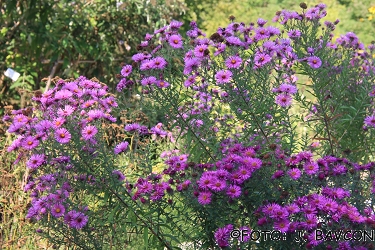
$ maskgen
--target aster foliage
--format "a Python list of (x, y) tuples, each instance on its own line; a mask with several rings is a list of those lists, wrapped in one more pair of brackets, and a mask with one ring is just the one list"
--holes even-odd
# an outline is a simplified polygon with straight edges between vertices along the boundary
[[(261, 19), (248, 25), (234, 21), (207, 38), (194, 21), (185, 37), (178, 32), (183, 23), (177, 21), (146, 35), (139, 52), (132, 57), (133, 65), (123, 65), (117, 89), (120, 95), (139, 94), (140, 108), (156, 109), (165, 113), (164, 121), (149, 129), (146, 124), (133, 123), (124, 125), (124, 130), (132, 138), (107, 149), (102, 143), (101, 121), (115, 122), (109, 111), (118, 105), (112, 96), (108, 96), (105, 87), (81, 77), (71, 82), (60, 81), (53, 90), (35, 98), (43, 114), (41, 119), (15, 111), (13, 115), (4, 118), (13, 121), (8, 131), (19, 135), (8, 151), (19, 150), (28, 156), (27, 166), (34, 173), (48, 173), (55, 169), (63, 168), (56, 173), (44, 175), (29, 180), (28, 190), (32, 191), (33, 201), (28, 217), (48, 223), (58, 223), (59, 228), (74, 230), (81, 236), (78, 243), (100, 235), (111, 230), (113, 238), (120, 242), (116, 230), (125, 230), (128, 219), (143, 236), (146, 247), (151, 240), (158, 248), (177, 248), (186, 245), (192, 249), (276, 249), (303, 248), (372, 249), (372, 242), (336, 239), (328, 241), (313, 237), (319, 229), (325, 235), (334, 230), (371, 230), (375, 224), (374, 197), (375, 189), (373, 128), (375, 123), (373, 108), (375, 68), (371, 54), (374, 50), (373, 44), (366, 48), (351, 31), (333, 42), (332, 33), (339, 21), (320, 23), (326, 12), (324, 3), (308, 9), (306, 4), (301, 4), (302, 12), (282, 10), (272, 19), (282, 27), (267, 26), (267, 20)], [(250, 232), (258, 230), (278, 230), (287, 240), (276, 241), (266, 240), (255, 241), (248, 235), (240, 238), (232, 236), (235, 228)], [(125, 156), (139, 165), (141, 170), (136, 178), (127, 178), (114, 163), (116, 158)], [(111, 216), (99, 219), (96, 213), (103, 206), (111, 211)], [(298, 126), (303, 126), (308, 132), (300, 136)], [(296, 231), (303, 232), (299, 241), (295, 240)], [(106, 220), (110, 225), (116, 222), (116, 227), (99, 224)], [(154, 105), (150, 108), (145, 100), (154, 100)], [(152, 137), (148, 144), (142, 144), (142, 139)], [(72, 199), (72, 192), (78, 192), (79, 199)], [(49, 195), (56, 195), (61, 198), (50, 201)], [(93, 242), (95, 248), (102, 247), (101, 243)], [(45, 219), (48, 213), (53, 217), (53, 221)], [(161, 169), (153, 168), (156, 162)], [(89, 225), (96, 230), (87, 230)]]
[[(147, 39), (156, 43), (157, 47), (144, 47), (142, 51), (133, 56), (133, 72), (119, 82), (133, 81), (131, 85), (117, 89), (121, 91), (137, 91), (144, 96), (156, 100), (165, 112), (171, 127), (181, 128), (177, 140), (182, 155), (173, 153), (165, 162), (168, 166), (158, 178), (158, 182), (179, 183), (178, 190), (185, 206), (191, 207), (193, 212), (189, 217), (202, 233), (192, 241), (200, 242), (202, 247), (239, 247), (249, 249), (253, 246), (266, 249), (271, 247), (289, 248), (291, 242), (251, 241), (249, 237), (244, 242), (230, 237), (233, 229), (245, 226), (252, 230), (277, 230), (290, 236), (297, 230), (303, 231), (305, 235), (302, 241), (292, 243), (296, 247), (342, 247), (346, 245), (369, 248), (371, 244), (355, 242), (331, 242), (319, 241), (312, 237), (318, 227), (324, 231), (344, 229), (371, 229), (374, 221), (372, 186), (375, 144), (372, 140), (373, 115), (365, 117), (373, 112), (373, 89), (375, 68), (372, 56), (374, 45), (365, 47), (352, 32), (340, 36), (335, 43), (332, 39), (334, 30), (339, 21), (321, 23), (321, 19), (326, 16), (326, 6), (322, 3), (308, 9), (306, 4), (301, 4), (302, 12), (284, 10), (277, 13), (273, 20), (283, 27), (267, 26), (267, 20), (261, 19), (249, 25), (232, 21), (226, 28), (220, 28), (208, 38), (193, 21), (184, 41), (178, 31), (181, 23), (174, 21), (170, 25), (158, 30)], [(146, 186), (152, 186), (143, 182), (135, 187), (135, 198), (142, 202), (155, 201), (154, 197)], [(297, 126), (304, 126), (308, 132), (299, 136)]]

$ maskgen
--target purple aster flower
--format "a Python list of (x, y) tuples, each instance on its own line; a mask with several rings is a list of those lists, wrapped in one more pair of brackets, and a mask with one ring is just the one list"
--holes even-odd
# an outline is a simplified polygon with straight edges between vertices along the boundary
[(210, 203), (211, 203), (211, 198), (212, 194), (211, 192), (203, 191), (205, 192), (200, 192), (198, 198), (198, 202), (202, 205), (206, 205)]
[(255, 40), (257, 41), (265, 39), (268, 39), (269, 37), (269, 33), (267, 28), (262, 27), (255, 29)]
[(74, 112), (75, 108), (69, 105), (65, 105), (65, 108), (64, 109), (60, 108), (59, 109), (57, 112), (58, 115), (64, 117), (66, 117), (70, 115)]
[(132, 71), (132, 66), (130, 65), (125, 65), (121, 70), (121, 75), (124, 77), (126, 77), (130, 75)]
[(227, 189), (226, 194), (231, 198), (238, 198), (241, 194), (241, 188), (239, 186), (235, 185), (230, 185)]
[(241, 65), (242, 61), (241, 57), (237, 56), (230, 56), (230, 57), (226, 59), (225, 63), (228, 69), (229, 68), (239, 68)]
[(193, 75), (192, 75), (188, 77), (186, 81), (185, 79), (184, 85), (185, 87), (189, 87), (195, 83), (196, 79), (197, 78)]
[(282, 94), (280, 94), (276, 96), (276, 101), (275, 99), (276, 104), (277, 104), (282, 107), (287, 107), (291, 105), (292, 103), (292, 97), (288, 94), (280, 93)]
[(187, 190), (191, 183), (191, 181), (189, 180), (185, 180), (183, 183), (179, 184), (176, 188), (176, 190), (180, 192), (184, 190)]
[(282, 177), (283, 175), (284, 177), (284, 171), (282, 170), (278, 170), (272, 175), (271, 179), (277, 179)]
[(207, 174), (206, 175), (202, 175), (198, 182), (199, 189), (200, 188), (204, 190), (206, 190), (211, 187), (210, 186), (215, 180), (216, 179), (212, 176)]
[(60, 128), (55, 131), (55, 137), (56, 141), (57, 141), (62, 144), (65, 144), (69, 142), (71, 138), (71, 135), (67, 129), (63, 128)]
[(228, 44), (238, 46), (242, 46), (243, 44), (243, 43), (240, 39), (240, 38), (233, 36), (229, 36), (231, 37), (227, 37), (226, 40)]
[(226, 182), (218, 179), (214, 179), (216, 180), (209, 185), (209, 186), (212, 191), (218, 192), (224, 190), (226, 187)]
[(157, 57), (153, 59), (152, 59), (150, 63), (151, 63), (151, 68), (156, 69), (164, 69), (166, 67), (167, 63), (167, 61), (162, 57)]
[(284, 92), (290, 94), (296, 94), (297, 92), (297, 87), (294, 85), (284, 83), (280, 85), (278, 89), (280, 90), (278, 91)]
[(233, 229), (233, 225), (229, 224), (222, 228), (218, 228), (215, 233), (214, 236), (217, 243), (220, 248), (230, 247), (229, 246), (229, 242), (230, 234)]
[(21, 128), (24, 127), (25, 124), (24, 123), (14, 122), (16, 123), (12, 123), (9, 127), (7, 131), (9, 133), (19, 133)]
[(200, 45), (199, 45), (194, 48), (194, 55), (199, 58), (199, 57), (203, 57), (205, 56), (205, 52), (208, 48), (208, 46), (204, 44)]
[(27, 160), (26, 166), (31, 169), (35, 169), (42, 165), (45, 161), (45, 155), (43, 154), (34, 154), (36, 155), (32, 155), (28, 161)]
[(232, 79), (232, 72), (229, 70), (220, 70), (216, 73), (215, 77), (218, 84), (221, 84), (230, 82)]
[(343, 165), (336, 165), (333, 169), (333, 173), (336, 175), (344, 174), (349, 170)]
[(183, 43), (181, 35), (177, 34), (173, 35), (171, 35), (168, 40), (169, 43), (171, 47), (175, 48), (176, 49), (181, 48), (183, 47)]
[(258, 18), (257, 23), (260, 27), (263, 27), (267, 22), (267, 20), (260, 18)]
[(57, 218), (63, 216), (65, 212), (65, 208), (62, 204), (58, 203), (54, 205), (53, 205), (51, 209), (51, 212), (52, 216), (56, 217)]
[(298, 30), (291, 30), (288, 32), (288, 36), (292, 39), (299, 38), (301, 36), (301, 32)]
[(71, 218), (69, 225), (70, 227), (78, 229), (81, 229), (87, 224), (88, 220), (88, 216), (81, 212), (78, 212), (73, 210), (68, 213), (71, 213), (72, 211)]
[(55, 98), (58, 100), (68, 99), (73, 96), (73, 93), (71, 91), (64, 89), (63, 90), (57, 91), (55, 94)]
[(62, 117), (57, 117), (59, 118), (55, 118), (52, 123), (53, 128), (57, 129), (58, 128), (59, 128), (65, 123), (66, 119)]
[(307, 60), (308, 63), (310, 67), (316, 69), (320, 67), (322, 63), (320, 58), (316, 56), (310, 56), (312, 57), (308, 57)]
[(127, 124), (124, 129), (124, 130), (128, 132), (139, 131), (140, 127), (141, 127), (140, 125), (136, 123), (131, 123), (133, 124)]
[(273, 210), (274, 211), (269, 214), (269, 217), (274, 219), (279, 220), (287, 219), (289, 215), (289, 214), (286, 208), (280, 206), (280, 207), (277, 208)]
[(176, 20), (172, 20), (169, 25), (170, 29), (174, 30), (178, 30), (183, 24), (184, 23)]
[(121, 143), (117, 145), (114, 149), (114, 153), (116, 154), (120, 154), (121, 152), (125, 152), (128, 148), (129, 143), (127, 142), (121, 142)]
[(82, 137), (83, 135), (84, 140), (88, 140), (92, 138), (97, 134), (98, 130), (95, 126), (91, 125), (89, 125), (84, 128), (83, 127), (82, 133)]
[(274, 229), (275, 229), (283, 233), (287, 232), (290, 224), (290, 221), (286, 219), (281, 220), (277, 221), (274, 224)]
[(91, 110), (87, 112), (87, 116), (92, 120), (94, 120), (102, 118), (104, 114), (102, 110), (96, 109), (92, 109), (94, 110)]
[(156, 83), (156, 87), (157, 86), (160, 88), (165, 88), (169, 86), (171, 86), (169, 85), (171, 84), (166, 81), (162, 80), (158, 80)]
[(268, 54), (262, 53), (256, 53), (254, 60), (254, 69), (259, 68), (271, 61), (272, 59)]
[(33, 149), (39, 145), (39, 140), (38, 140), (32, 136), (28, 136), (23, 140), (22, 145), (22, 147), (28, 150), (32, 150)]
[(371, 115), (371, 116), (366, 117), (364, 121), (365, 125), (368, 126), (375, 127), (375, 115)]
[(317, 173), (319, 169), (319, 167), (317, 163), (315, 162), (305, 162), (304, 167), (304, 171), (305, 169), (306, 174), (311, 175), (313, 175)]
[(114, 170), (113, 169), (112, 174), (118, 181), (122, 181), (125, 180), (125, 175), (119, 170)]
[(290, 177), (294, 180), (295, 180), (299, 179), (301, 175), (301, 171), (297, 168), (293, 168), (291, 169), (287, 172)]

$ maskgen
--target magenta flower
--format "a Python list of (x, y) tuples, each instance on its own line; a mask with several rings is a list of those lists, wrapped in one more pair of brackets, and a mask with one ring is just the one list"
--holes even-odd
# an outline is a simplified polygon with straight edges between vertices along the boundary
[(258, 53), (255, 55), (254, 62), (254, 68), (259, 68), (270, 62), (272, 59), (268, 54), (262, 53)]
[(284, 83), (280, 85), (278, 89), (279, 91), (290, 94), (296, 94), (297, 92), (297, 87), (294, 85), (289, 84), (285, 83)]
[(151, 65), (151, 68), (156, 69), (164, 69), (166, 67), (167, 63), (167, 61), (162, 57), (157, 57), (155, 58), (150, 61)]
[(301, 171), (297, 168), (293, 168), (291, 169), (287, 172), (290, 177), (294, 180), (295, 180), (299, 179), (301, 175)]
[(283, 219), (283, 220), (276, 221), (274, 224), (274, 229), (275, 229), (283, 233), (287, 232), (289, 227), (290, 223), (287, 219)]
[(308, 63), (310, 67), (316, 69), (320, 67), (322, 63), (319, 57), (315, 56), (310, 56), (312, 57), (308, 57), (307, 60)]
[(28, 161), (27, 160), (26, 166), (31, 169), (35, 169), (42, 165), (45, 161), (45, 155), (41, 154), (34, 154), (36, 155), (32, 155)]
[(205, 52), (208, 48), (208, 46), (204, 44), (200, 45), (199, 45), (194, 48), (194, 55), (199, 58), (199, 57), (203, 57), (205, 56)]
[(306, 162), (304, 165), (304, 169), (306, 173), (306, 174), (311, 175), (316, 174), (318, 172), (319, 168), (318, 164), (315, 162)]
[(68, 143), (70, 141), (71, 137), (71, 135), (67, 129), (63, 128), (60, 128), (55, 131), (55, 138), (59, 143), (64, 144)]
[(291, 30), (288, 32), (288, 36), (292, 39), (299, 38), (301, 36), (301, 32), (298, 30)]
[(212, 193), (210, 192), (209, 192), (203, 191), (205, 192), (201, 192), (198, 197), (198, 202), (202, 205), (206, 205), (210, 203), (211, 203), (211, 197)]
[(239, 186), (235, 185), (230, 185), (227, 190), (226, 194), (231, 198), (238, 198), (241, 194), (241, 188)]
[(232, 72), (229, 70), (221, 70), (217, 72), (215, 76), (217, 83), (220, 84), (227, 83), (231, 81), (232, 79)]
[(68, 225), (72, 228), (81, 229), (87, 224), (88, 220), (88, 216), (87, 216), (81, 212), (78, 212), (73, 210), (67, 213), (70, 214), (70, 222)]
[(114, 149), (114, 153), (116, 154), (120, 154), (121, 152), (125, 152), (128, 148), (129, 143), (125, 141), (126, 142), (122, 142), (115, 147)]
[(114, 170), (113, 169), (112, 174), (118, 181), (122, 181), (125, 180), (125, 175), (119, 170)]
[(373, 127), (375, 127), (375, 115), (371, 115), (371, 116), (366, 117), (364, 121), (365, 125)]
[(229, 242), (230, 234), (233, 229), (233, 225), (229, 224), (222, 228), (218, 228), (215, 233), (214, 236), (217, 243), (220, 248), (224, 248), (229, 246)]
[(211, 190), (216, 191), (214, 192), (218, 192), (224, 190), (226, 187), (226, 182), (221, 180), (215, 179), (216, 180), (212, 183), (210, 185)]
[(58, 128), (59, 128), (65, 123), (66, 119), (62, 117), (57, 117), (59, 118), (55, 118), (52, 123), (53, 128), (57, 129)]
[(130, 75), (132, 71), (132, 66), (130, 65), (125, 65), (121, 70), (121, 75), (124, 77), (126, 77)]
[(22, 147), (28, 150), (32, 150), (33, 149), (39, 145), (39, 140), (38, 140), (32, 136), (29, 136), (25, 138), (22, 143)]
[(200, 188), (204, 190), (206, 190), (211, 187), (210, 186), (212, 183), (213, 185), (214, 179), (215, 181), (214, 177), (213, 177), (209, 175), (202, 175), (199, 181), (198, 182), (199, 189)]
[(65, 212), (65, 208), (62, 204), (58, 203), (54, 205), (53, 205), (51, 209), (51, 212), (52, 216), (56, 217), (57, 218), (63, 216)]
[(226, 59), (225, 64), (227, 67), (228, 68), (239, 68), (241, 65), (242, 61), (241, 57), (237, 56), (231, 56)]
[(276, 98), (275, 102), (280, 106), (286, 108), (284, 107), (289, 107), (292, 103), (292, 97), (288, 94), (280, 93), (282, 94), (277, 95)]
[(64, 109), (60, 108), (59, 109), (57, 113), (60, 116), (65, 117), (71, 115), (74, 111), (75, 110), (74, 107), (73, 107), (69, 105), (65, 105), (65, 108)]
[(171, 83), (167, 83), (169, 82), (162, 80), (160, 80), (156, 82), (156, 86), (158, 86), (160, 88), (165, 88), (171, 85), (169, 84)]
[(155, 83), (156, 83), (157, 79), (153, 76), (148, 76), (150, 77), (146, 77), (141, 80), (141, 84), (144, 86), (151, 85)]
[(181, 35), (177, 34), (173, 35), (171, 35), (168, 40), (169, 43), (171, 47), (175, 48), (176, 49), (181, 48), (183, 47), (183, 43)]
[(73, 96), (73, 93), (71, 91), (64, 89), (62, 90), (60, 90), (55, 93), (55, 98), (58, 100), (68, 99)]
[(96, 127), (92, 125), (89, 125), (85, 127), (82, 131), (82, 135), (84, 139), (84, 140), (88, 140), (92, 138), (96, 135), (98, 131)]

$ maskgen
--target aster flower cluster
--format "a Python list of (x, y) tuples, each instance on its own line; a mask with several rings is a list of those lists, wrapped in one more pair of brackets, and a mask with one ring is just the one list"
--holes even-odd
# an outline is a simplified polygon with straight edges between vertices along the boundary
[[(311, 248), (323, 243), (323, 240), (316, 239), (315, 234), (316, 229), (324, 230), (328, 232), (341, 229), (351, 230), (368, 228), (367, 225), (371, 225), (374, 220), (374, 216), (372, 209), (366, 208), (364, 215), (354, 206), (348, 203), (345, 199), (351, 196), (350, 191), (340, 188), (322, 187), (321, 194), (315, 193), (299, 197), (289, 204), (286, 204), (282, 206), (276, 203), (270, 203), (259, 208), (257, 213), (261, 218), (258, 219), (258, 225), (264, 227), (268, 225), (272, 225), (274, 229), (286, 233), (293, 233), (297, 230), (305, 232), (304, 237), (307, 248)], [(361, 245), (365, 249), (369, 248), (363, 246), (362, 242), (353, 241), (348, 244), (352, 247)], [(332, 241), (336, 241), (339, 246), (342, 239), (333, 237)]]
[[(19, 158), (27, 156), (26, 167), (31, 170), (24, 190), (30, 193), (32, 200), (26, 218), (34, 220), (47, 219), (50, 215), (71, 228), (80, 229), (86, 226), (88, 222), (87, 207), (77, 207), (72, 196), (77, 181), (94, 185), (97, 181), (94, 175), (79, 172), (77, 159), (73, 161), (69, 154), (74, 152), (74, 148), (86, 153), (95, 159), (97, 149), (100, 145), (99, 126), (103, 122), (113, 122), (117, 121), (110, 113), (112, 108), (117, 107), (116, 99), (107, 92), (108, 87), (96, 81), (80, 77), (73, 81), (58, 80), (55, 87), (42, 94), (33, 97), (33, 101), (38, 104), (38, 109), (33, 109), (31, 113), (24, 110), (13, 111), (11, 115), (5, 115), (4, 120), (11, 123), (7, 132), (18, 135), (8, 148), (8, 152), (19, 151)], [(118, 170), (114, 170), (111, 177), (122, 182), (126, 177)], [(123, 151), (127, 150), (121, 144), (115, 147), (115, 153), (119, 150)], [(78, 144), (76, 138), (80, 138)], [(51, 149), (49, 145), (54, 145)]]

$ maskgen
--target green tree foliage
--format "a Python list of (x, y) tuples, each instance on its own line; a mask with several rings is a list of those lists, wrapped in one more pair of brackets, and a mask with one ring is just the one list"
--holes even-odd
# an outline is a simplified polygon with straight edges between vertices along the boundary
[(0, 77), (0, 110), (7, 104), (19, 104), (20, 96), (16, 89), (31, 90), (37, 90), (45, 86), (41, 80), (49, 76), (74, 77), (81, 75), (97, 78), (107, 82), (112, 86), (116, 83), (115, 76), (119, 69), (119, 63), (129, 61), (129, 56), (135, 52), (139, 43), (144, 39), (144, 34), (164, 25), (172, 19), (180, 19), (186, 9), (184, 2), (179, 0), (156, 0), (152, 1), (140, 0), (129, 0), (122, 2), (111, 0), (90, 0), (73, 2), (68, 0), (57, 1), (49, 0), (6, 0), (0, 6), (0, 70), (5, 71), (9, 66), (21, 74), (20, 79), (12, 84), (10, 78)]

